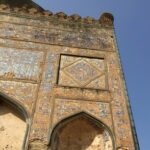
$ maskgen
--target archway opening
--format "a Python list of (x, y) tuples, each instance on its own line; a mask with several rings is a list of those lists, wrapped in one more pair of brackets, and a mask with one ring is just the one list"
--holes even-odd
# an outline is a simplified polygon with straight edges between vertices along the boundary
[(27, 125), (26, 124), (26, 119), (23, 114), (20, 110), (15, 104), (11, 103), (7, 100), (4, 98), (0, 96), (0, 149), (16, 150), (20, 150), (22, 149), (24, 145), (24, 141), (26, 130)]
[(52, 135), (51, 140), (50, 146), (52, 150), (113, 150), (113, 143), (112, 138), (110, 134), (106, 128), (103, 124), (97, 121), (86, 114), (85, 113), (81, 113), (77, 115), (67, 119), (61, 122), (57, 125), (53, 131)]

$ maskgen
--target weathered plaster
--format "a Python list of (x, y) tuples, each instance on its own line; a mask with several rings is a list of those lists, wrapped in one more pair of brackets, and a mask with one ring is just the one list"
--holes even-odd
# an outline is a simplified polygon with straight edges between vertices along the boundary
[[(113, 149), (118, 148), (124, 148), (131, 150), (137, 150), (138, 147), (134, 144), (136, 139), (132, 132), (133, 129), (131, 123), (128, 104), (128, 100), (121, 69), (120, 60), (118, 53), (113, 26), (109, 16), (102, 17), (101, 24), (84, 23), (64, 21), (55, 17), (48, 19), (37, 18), (34, 16), (27, 14), (17, 14), (4, 11), (0, 12), (0, 72), (0, 92), (4, 93), (13, 99), (15, 99), (29, 112), (32, 123), (29, 137), (25, 146), (32, 150), (44, 150), (48, 149), (54, 127), (62, 120), (73, 115), (83, 112), (87, 113), (108, 126), (111, 134), (114, 139), (112, 138), (114, 144)], [(73, 20), (79, 18), (78, 16), (72, 16)], [(92, 20), (88, 17), (88, 21)]]

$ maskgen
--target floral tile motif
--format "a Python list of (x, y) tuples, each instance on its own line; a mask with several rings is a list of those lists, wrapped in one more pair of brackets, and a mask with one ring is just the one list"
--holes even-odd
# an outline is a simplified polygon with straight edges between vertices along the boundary
[(110, 107), (109, 103), (97, 102), (93, 102), (81, 100), (77, 100), (61, 99), (55, 99), (55, 106), (53, 116), (53, 126), (55, 125), (61, 120), (78, 113), (83, 112), (90, 114), (95, 117), (99, 119), (111, 127), (112, 127), (111, 116)]
[(93, 58), (81, 57), (65, 55), (61, 55), (60, 66), (58, 82), (59, 85), (68, 86), (81, 87), (90, 88), (101, 89), (105, 89), (106, 87), (106, 73), (105, 68), (104, 59)]

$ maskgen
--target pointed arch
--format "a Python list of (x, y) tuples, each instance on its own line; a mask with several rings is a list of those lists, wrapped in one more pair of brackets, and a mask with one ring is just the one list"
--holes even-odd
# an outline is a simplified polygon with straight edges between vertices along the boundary
[(15, 99), (10, 97), (6, 94), (4, 92), (0, 92), (0, 102), (2, 102), (10, 106), (16, 111), (20, 114), (26, 123), (26, 129), (22, 146), (22, 149), (26, 150), (28, 146), (28, 141), (30, 126), (31, 122), (30, 119), (30, 115), (28, 111), (26, 109), (24, 105)]
[[(68, 133), (72, 134), (70, 128), (67, 129), (67, 126), (71, 125), (69, 126), (75, 128), (79, 128), (76, 126), (80, 125), (79, 124), (84, 126), (85, 125), (82, 130), (86, 129), (86, 128), (92, 131), (91, 134), (92, 135), (97, 132), (99, 135), (105, 133), (107, 133), (107, 135), (110, 141), (112, 147), (113, 148), (109, 150), (113, 150), (115, 149), (114, 138), (113, 134), (111, 130), (108, 126), (98, 119), (88, 113), (84, 111), (77, 113), (61, 120), (57, 123), (52, 130), (49, 141), (49, 148), (50, 146), (52, 150), (56, 150), (58, 148), (54, 149), (55, 145), (60, 145), (58, 144), (59, 142), (61, 137), (61, 133), (65, 130), (68, 131), (64, 134), (68, 135)], [(84, 140), (84, 142), (82, 140), (82, 145), (85, 141), (86, 142), (88, 143), (85, 143), (85, 147), (91, 146), (89, 145), (91, 144), (92, 146), (93, 141), (99, 136), (96, 137), (96, 133), (94, 138), (94, 135), (93, 138), (90, 142), (90, 139)], [(57, 144), (55, 144), (56, 140), (58, 140)], [(82, 134), (81, 131), (79, 131), (79, 134)], [(89, 132), (82, 131), (84, 132), (84, 134)], [(76, 140), (75, 136), (74, 139), (75, 140)], [(82, 137), (84, 136), (82, 135), (81, 135)], [(80, 128), (81, 126), (78, 127)], [(77, 129), (76, 132), (77, 134)], [(84, 139), (86, 138), (81, 138)], [(75, 135), (77, 135), (76, 133)], [(64, 137), (63, 139), (65, 139)], [(61, 149), (63, 149), (62, 147)], [(77, 149), (76, 147), (75, 149)], [(88, 137), (88, 134), (87, 135)]]

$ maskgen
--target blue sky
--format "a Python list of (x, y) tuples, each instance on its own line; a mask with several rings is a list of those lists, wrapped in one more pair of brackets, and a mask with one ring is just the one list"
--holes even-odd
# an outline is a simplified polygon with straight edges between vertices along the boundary
[(133, 113), (139, 141), (141, 150), (150, 150), (149, 146), (150, 138), (149, 139), (150, 131), (149, 129), (150, 125), (150, 117), (149, 115), (150, 111), (149, 107), (150, 107), (150, 74), (150, 31), (149, 27), (150, 27), (150, 0), (33, 0), (42, 6), (45, 9), (51, 10), (54, 13), (62, 11), (69, 15), (76, 13), (84, 17), (88, 16), (92, 16), (97, 19), (98, 19), (103, 12), (109, 12), (113, 14), (115, 18), (115, 28), (122, 62), (126, 80)]

